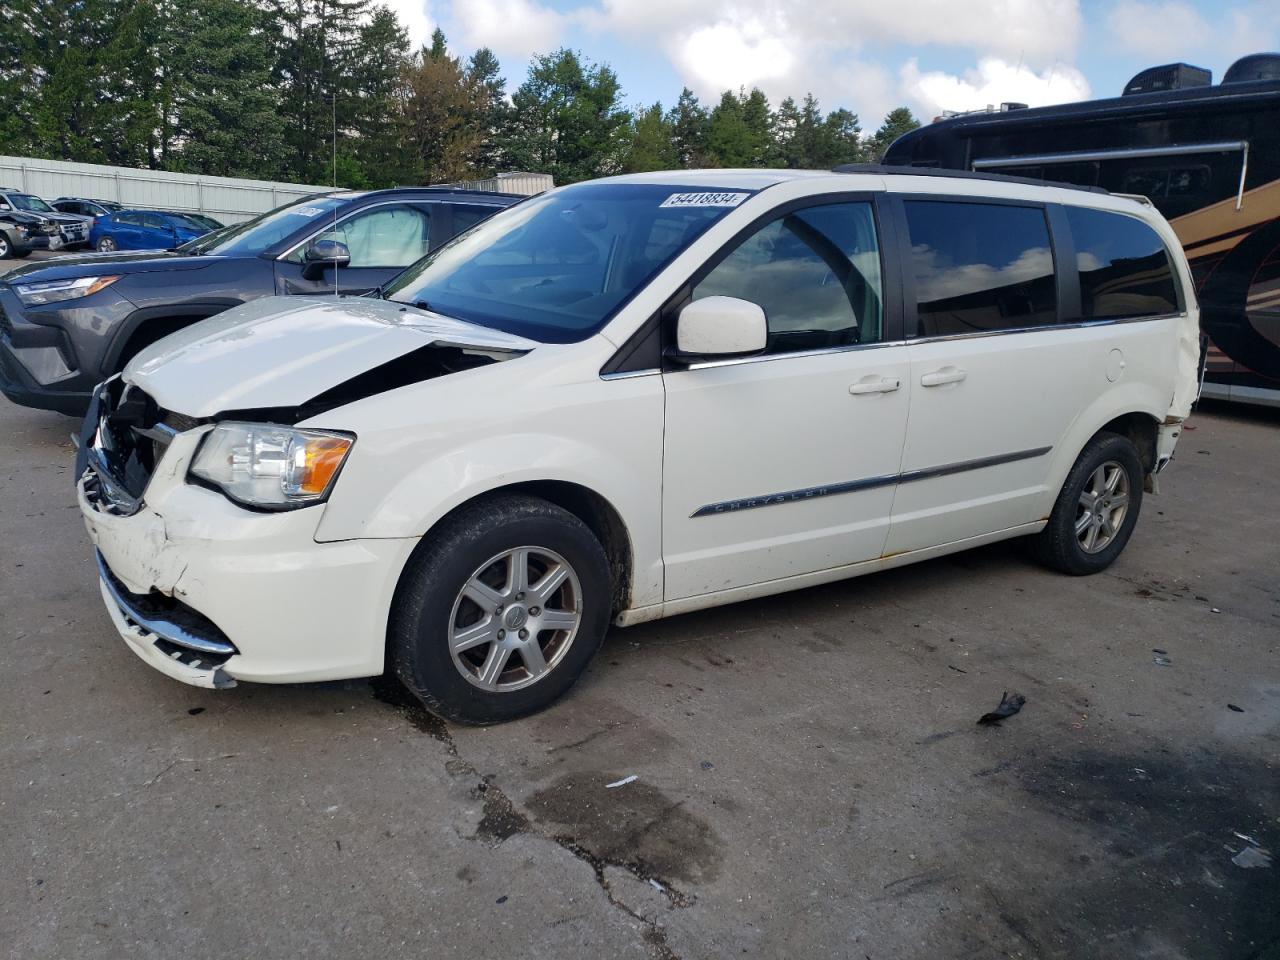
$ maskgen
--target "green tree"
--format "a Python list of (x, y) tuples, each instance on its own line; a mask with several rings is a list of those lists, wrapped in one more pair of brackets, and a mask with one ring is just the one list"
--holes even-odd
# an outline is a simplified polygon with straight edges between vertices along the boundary
[(443, 33), (437, 28), (431, 46), (424, 46), (414, 58), (405, 73), (404, 128), (416, 168), (425, 182), (448, 182), (473, 176), (481, 146), (486, 137), (486, 117), (487, 95), (479, 81), (469, 75), (457, 58), (449, 56)]
[(731, 91), (725, 91), (716, 107), (711, 111), (708, 122), (706, 143), (708, 159), (711, 165), (722, 167), (762, 167), (772, 165), (776, 154), (773, 136), (773, 116), (764, 94), (755, 88), (748, 94), (742, 89), (736, 94)]
[(473, 86), (479, 111), (482, 134), (475, 156), (476, 174), (481, 177), (490, 175), (501, 166), (499, 140), (507, 119), (506, 89), (499, 62), (493, 51), (486, 47), (478, 49), (469, 59), (466, 69), (467, 76)]
[(166, 166), (176, 170), (233, 177), (272, 178), (279, 176), (285, 155), (285, 143), (270, 82), (269, 51), (263, 11), (240, 0), (187, 0), (182, 15), (182, 34), (177, 43), (169, 83), (175, 88), (172, 97), (172, 130), (181, 150), (171, 150), (166, 142)]
[(629, 148), (623, 166), (623, 172), (640, 172), (672, 169), (680, 166), (680, 159), (674, 139), (674, 126), (664, 114), (660, 102), (654, 105), (636, 114), (632, 126)]
[(527, 79), (513, 94), (509, 122), (505, 125), (501, 146), (505, 163), (512, 169), (551, 173), (557, 183), (570, 183), (615, 172), (622, 167), (631, 117), (620, 103), (621, 90), (615, 73), (607, 66), (584, 61), (573, 51), (562, 49), (552, 54), (532, 58)]
[(919, 127), (920, 123), (907, 107), (899, 107), (892, 110), (886, 117), (883, 124), (870, 139), (867, 145), (874, 162), (881, 163), (888, 148), (894, 140), (906, 133)]
[(355, 121), (360, 109), (359, 94), (354, 80), (360, 49), (361, 28), (369, 13), (369, 0), (265, 0), (272, 17), (276, 56), (275, 79), (280, 116), (287, 119), (284, 126), (287, 149), (286, 172), (291, 176), (309, 182), (327, 182), (332, 175), (332, 138), (336, 126), (340, 150), (351, 150), (346, 138), (356, 135)]
[(417, 169), (408, 150), (404, 119), (404, 103), (407, 95), (405, 76), (409, 63), (409, 35), (392, 10), (380, 4), (374, 7), (368, 22), (362, 25), (351, 67), (352, 73), (350, 88), (354, 98), (349, 116), (348, 152), (370, 185), (380, 187), (416, 182)]
[(685, 168), (709, 167), (707, 142), (709, 122), (709, 114), (689, 88), (685, 87), (667, 118), (672, 132), (672, 141), (675, 148), (678, 165)]

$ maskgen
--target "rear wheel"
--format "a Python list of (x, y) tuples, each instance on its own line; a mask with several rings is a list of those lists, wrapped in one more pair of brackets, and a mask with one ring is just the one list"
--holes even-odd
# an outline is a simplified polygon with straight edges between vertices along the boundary
[(1144, 469), (1137, 448), (1128, 437), (1110, 433), (1100, 433), (1085, 447), (1065, 482), (1046, 527), (1034, 540), (1034, 550), (1040, 560), (1050, 567), (1071, 575), (1088, 575), (1106, 569), (1124, 549), (1138, 518), (1143, 494)]
[(589, 528), (573, 514), (537, 498), (513, 496), (477, 502), (450, 518), (420, 546), (408, 564), (397, 591), (389, 629), (390, 663), (403, 683), (434, 713), (455, 721), (478, 724), (500, 722), (532, 713), (549, 706), (573, 685), (602, 641), (611, 615), (611, 576), (604, 549)]
[(99, 252), (113, 252), (118, 248), (113, 238), (108, 236), (104, 236), (97, 241), (96, 248)]
[(14, 246), (5, 233), (0, 232), (0, 259), (7, 259), (13, 256)]

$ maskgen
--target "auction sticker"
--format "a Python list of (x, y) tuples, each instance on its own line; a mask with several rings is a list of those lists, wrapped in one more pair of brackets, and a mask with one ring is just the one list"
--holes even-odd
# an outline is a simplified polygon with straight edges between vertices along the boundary
[(727, 192), (702, 192), (700, 193), (681, 193), (673, 194), (661, 203), (659, 207), (736, 207), (750, 196), (750, 193)]

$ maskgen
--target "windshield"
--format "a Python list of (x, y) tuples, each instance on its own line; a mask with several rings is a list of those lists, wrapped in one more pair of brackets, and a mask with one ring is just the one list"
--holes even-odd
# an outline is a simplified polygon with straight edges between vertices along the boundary
[(194, 218), (179, 214), (169, 214), (169, 219), (180, 229), (198, 232), (205, 235), (209, 230), (209, 227), (199, 222)]
[(9, 198), (14, 207), (18, 209), (34, 212), (49, 213), (56, 212), (50, 205), (40, 198), (31, 195), (19, 194), (12, 194)]
[(242, 223), (233, 225), (214, 235), (207, 235), (177, 248), (180, 252), (192, 254), (209, 254), (223, 256), (256, 256), (311, 223), (318, 223), (356, 196), (347, 194), (336, 197), (314, 197), (301, 199)]
[(450, 316), (546, 342), (576, 342), (597, 331), (660, 270), (722, 216), (752, 194), (748, 191), (672, 185), (596, 182), (568, 187), (522, 202), (477, 225), (403, 273), (386, 290), (387, 299), (423, 306)]

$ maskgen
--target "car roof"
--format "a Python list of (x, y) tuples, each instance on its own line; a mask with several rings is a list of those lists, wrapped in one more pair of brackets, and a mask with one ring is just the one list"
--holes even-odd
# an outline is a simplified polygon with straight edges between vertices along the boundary
[(430, 196), (439, 197), (448, 196), (458, 199), (500, 200), (515, 201), (525, 199), (525, 195), (492, 191), (470, 190), (457, 187), (439, 186), (400, 186), (389, 188), (363, 191), (339, 190), (314, 194), (311, 197), (325, 197), (358, 200), (399, 196)]

